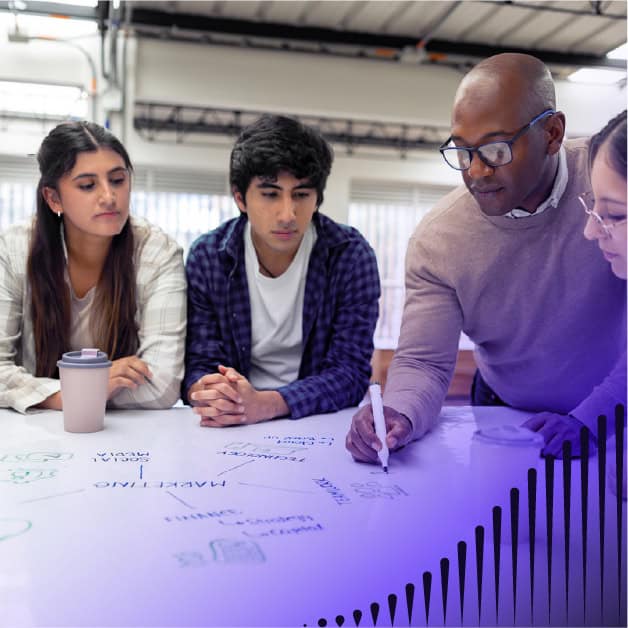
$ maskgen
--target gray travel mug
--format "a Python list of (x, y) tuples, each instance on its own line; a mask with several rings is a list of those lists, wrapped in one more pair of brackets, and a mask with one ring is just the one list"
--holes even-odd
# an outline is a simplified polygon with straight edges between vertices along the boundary
[(109, 370), (112, 363), (108, 359), (107, 354), (97, 349), (83, 349), (79, 351), (75, 351), (64, 353), (61, 360), (57, 361), (60, 377), (65, 431), (85, 433), (98, 431), (103, 429), (108, 390)]

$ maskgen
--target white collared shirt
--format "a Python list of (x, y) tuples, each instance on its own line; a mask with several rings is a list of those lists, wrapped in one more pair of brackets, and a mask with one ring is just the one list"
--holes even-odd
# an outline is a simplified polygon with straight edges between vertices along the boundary
[(563, 194), (568, 182), (568, 172), (567, 168), (565, 148), (562, 145), (558, 154), (558, 168), (553, 187), (547, 199), (540, 204), (534, 212), (529, 212), (520, 208), (515, 208), (505, 214), (505, 217), (516, 219), (524, 218), (540, 214), (548, 208), (557, 206)]

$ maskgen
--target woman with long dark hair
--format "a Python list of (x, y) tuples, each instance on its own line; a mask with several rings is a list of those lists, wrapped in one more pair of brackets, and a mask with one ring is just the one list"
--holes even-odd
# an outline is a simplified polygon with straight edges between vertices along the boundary
[(66, 122), (55, 127), (43, 141), (37, 156), (41, 176), (37, 190), (37, 213), (31, 225), (14, 225), (0, 236), (0, 407), (10, 407), (22, 412), (34, 408), (62, 409), (62, 400), (56, 362), (64, 352), (93, 346), (105, 351), (113, 362), (109, 378), (109, 406), (121, 408), (167, 408), (177, 400), (183, 371), (186, 311), (185, 282), (181, 248), (168, 236), (147, 222), (129, 216), (132, 166), (126, 150), (116, 137), (98, 124), (87, 122)]

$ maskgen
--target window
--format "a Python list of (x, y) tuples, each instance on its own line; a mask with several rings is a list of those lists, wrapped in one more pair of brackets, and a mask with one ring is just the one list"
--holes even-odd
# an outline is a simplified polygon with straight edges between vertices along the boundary
[(417, 224), (438, 200), (453, 188), (446, 186), (421, 186), (414, 184), (354, 181), (351, 186), (348, 222), (364, 235), (374, 249), (377, 257), (382, 287), (379, 318), (375, 334), (375, 348), (380, 349), (394, 349), (397, 345), (404, 302), (404, 268), (407, 243)]
[(143, 217), (150, 222), (157, 225), (177, 240), (184, 250), (186, 256), (190, 245), (202, 234), (214, 229), (227, 220), (240, 214), (231, 195), (226, 193), (227, 187), (227, 179), (224, 173), (210, 172), (202, 173), (179, 170), (154, 168), (150, 169), (137, 168), (134, 176), (132, 204), (132, 211), (134, 215)]
[(36, 189), (38, 178), (38, 171), (35, 158), (15, 157), (8, 157), (0, 156), (0, 231), (3, 231), (12, 224), (24, 221), (34, 213), (36, 200)]
[[(140, 216), (157, 225), (180, 243), (186, 256), (190, 245), (196, 238), (231, 218), (237, 216), (239, 212), (231, 196), (226, 193), (227, 185), (225, 173), (199, 173), (180, 170), (138, 167), (134, 173), (131, 209), (133, 215)], [(36, 203), (36, 187), (39, 176), (35, 158), (13, 157), (0, 157), (0, 230), (4, 230), (12, 224), (24, 221), (34, 214)]]

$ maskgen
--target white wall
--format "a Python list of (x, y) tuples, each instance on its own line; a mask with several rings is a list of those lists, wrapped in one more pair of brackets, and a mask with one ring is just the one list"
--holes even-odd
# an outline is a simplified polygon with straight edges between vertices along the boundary
[[(184, 104), (342, 117), (433, 125), (447, 131), (454, 92), (461, 76), (456, 70), (438, 66), (421, 66), (371, 60), (169, 42), (154, 40), (131, 41), (128, 52), (128, 103), (141, 99)], [(404, 161), (395, 155), (377, 156), (360, 149), (355, 157), (345, 155), (344, 147), (337, 147), (335, 164), (326, 195), (325, 212), (345, 221), (350, 180), (356, 178), (455, 184), (459, 181), (458, 175), (442, 163), (437, 152), (412, 154)], [(89, 84), (90, 71), (80, 53), (64, 46), (40, 42), (25, 44), (8, 43), (3, 36), (0, 40), (0, 78)], [(150, 143), (135, 133), (132, 124), (133, 109), (129, 105), (125, 121), (114, 113), (109, 116), (114, 130), (120, 134), (136, 164), (157, 164), (203, 170), (226, 170), (230, 145), (197, 146)], [(626, 105), (626, 90), (611, 86), (588, 87), (559, 81), (557, 87), (559, 108), (567, 114), (569, 135), (581, 135), (593, 133)], [(12, 146), (8, 133), (0, 130), (1, 152), (21, 151), (26, 147), (23, 139)], [(96, 40), (82, 42), (97, 57)], [(31, 153), (44, 132), (31, 136)]]
[[(361, 59), (346, 59), (309, 54), (268, 51), (145, 40), (140, 40), (136, 49), (135, 97), (139, 99), (195, 105), (307, 114), (432, 125), (447, 130), (449, 123), (451, 104), (462, 74), (449, 68), (429, 65), (421, 66)], [(357, 178), (424, 182), (456, 185), (460, 176), (444, 164), (436, 151), (421, 154), (415, 153), (403, 161), (393, 154), (388, 158), (345, 155), (342, 147), (337, 147), (334, 167), (326, 195), (325, 212), (340, 220), (346, 220), (350, 179)], [(557, 85), (559, 107), (567, 113), (569, 134), (576, 136), (593, 133), (625, 106), (626, 91), (615, 86), (588, 87), (561, 81)], [(158, 159), (164, 163), (187, 163), (191, 168), (206, 164), (211, 169), (226, 168), (229, 149), (167, 146), (157, 157), (154, 149), (132, 131), (132, 124), (128, 124), (130, 148), (136, 160)]]

